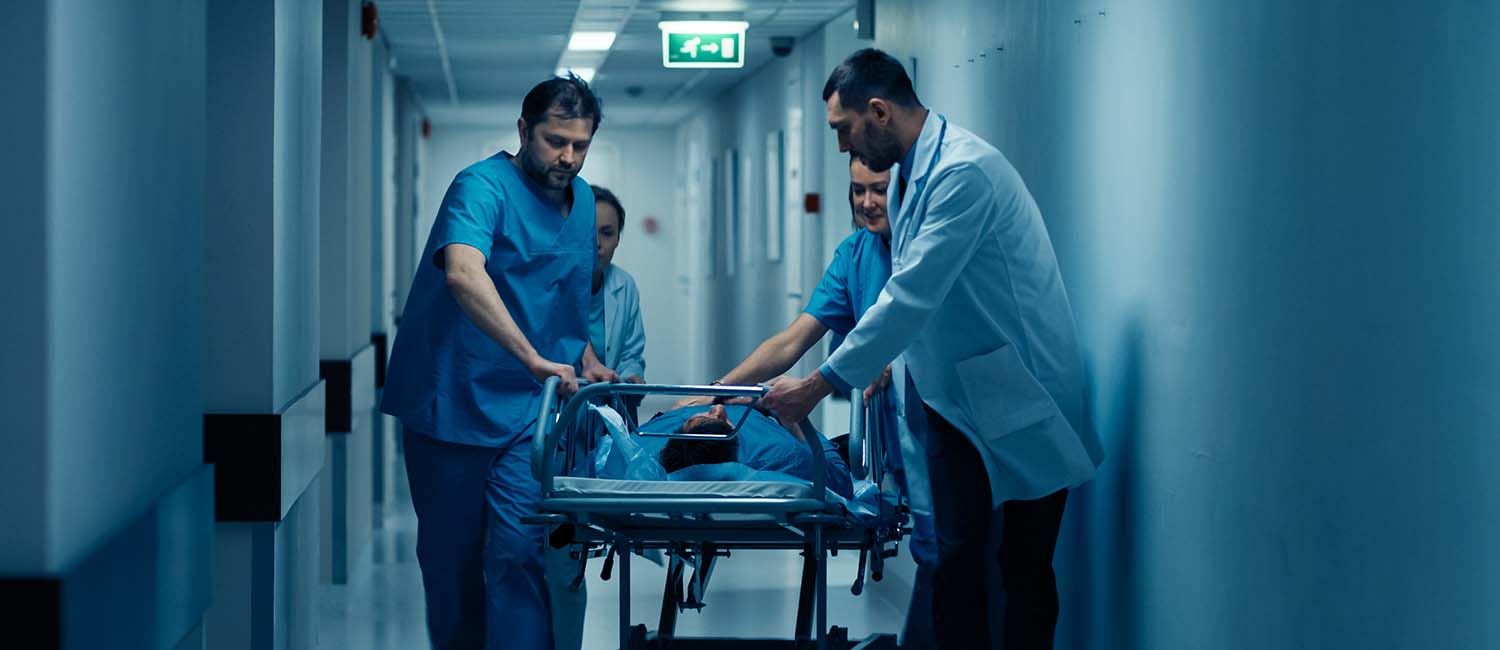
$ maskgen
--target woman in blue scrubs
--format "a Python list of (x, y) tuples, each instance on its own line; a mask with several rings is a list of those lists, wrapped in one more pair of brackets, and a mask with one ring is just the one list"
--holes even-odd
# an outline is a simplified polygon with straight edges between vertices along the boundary
[[(891, 172), (873, 172), (857, 158), (851, 157), (849, 198), (858, 228), (837, 247), (834, 257), (804, 311), (787, 328), (766, 340), (735, 368), (714, 383), (741, 385), (767, 381), (787, 371), (830, 330), (835, 334), (830, 355), (878, 297), (891, 274), (890, 225), (886, 201)], [(887, 447), (893, 449), (905, 444), (904, 453), (889, 455), (897, 479), (905, 484), (915, 512), (911, 549), (919, 568), (907, 622), (901, 641), (903, 648), (923, 649), (931, 647), (930, 574), (936, 555), (930, 512), (924, 452), (914, 444), (920, 436), (900, 436), (894, 391), (889, 388), (890, 369), (865, 392), (867, 397), (879, 390), (885, 406), (882, 411)], [(711, 400), (697, 398), (680, 401), (678, 407), (706, 403)], [(910, 426), (920, 429), (922, 422), (910, 422)]]
[(415, 276), (392, 353), (381, 410), (402, 420), (406, 466), (419, 526), (417, 552), (426, 596), (428, 628), (433, 648), (551, 650), (552, 637), (543, 559), (543, 529), (519, 521), (534, 510), (541, 490), (529, 471), (529, 440), (545, 378), (560, 376), (564, 392), (577, 391), (577, 365), (585, 378), (604, 382), (618, 378), (595, 357), (588, 343), (589, 290), (595, 262), (594, 201), (589, 185), (577, 176), (601, 117), (598, 100), (584, 82), (572, 76), (545, 81), (527, 93), (517, 125), (522, 145), (516, 156), (503, 152), (460, 171), (443, 200)]

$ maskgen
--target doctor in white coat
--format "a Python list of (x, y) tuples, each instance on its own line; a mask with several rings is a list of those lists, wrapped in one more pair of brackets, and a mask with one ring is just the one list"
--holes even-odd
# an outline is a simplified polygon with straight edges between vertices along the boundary
[[(892, 275), (879, 298), (821, 369), (802, 379), (776, 379), (763, 403), (785, 419), (801, 419), (827, 394), (869, 384), (891, 360), (903, 417), (926, 419), (927, 451), (939, 550), (933, 585), (934, 628), (941, 648), (989, 648), (992, 632), (1010, 648), (1050, 648), (1059, 608), (1052, 559), (1068, 490), (1090, 479), (1104, 454), (1085, 417), (1082, 361), (1068, 299), (1041, 213), (1015, 169), (994, 147), (922, 106), (902, 65), (883, 51), (868, 49), (854, 53), (833, 71), (824, 89), (829, 125), (836, 130), (841, 151), (852, 151), (874, 171), (896, 168), (899, 180), (891, 185)], [(992, 514), (1002, 518), (998, 552), (987, 552), (985, 542)], [(1002, 588), (987, 595), (984, 566), (998, 567)], [(1001, 621), (990, 621), (989, 611), (1003, 612)]]

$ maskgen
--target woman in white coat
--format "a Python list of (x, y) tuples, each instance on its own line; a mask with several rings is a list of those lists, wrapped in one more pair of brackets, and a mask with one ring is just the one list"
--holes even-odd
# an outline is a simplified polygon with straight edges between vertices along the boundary
[(594, 185), (596, 204), (596, 230), (598, 245), (598, 256), (593, 276), (590, 316), (590, 340), (594, 343), (596, 352), (607, 367), (614, 369), (624, 382), (644, 383), (645, 364), (644, 359), (645, 337), (636, 282), (628, 272), (612, 264), (612, 258), (619, 244), (625, 221), (625, 211), (618, 199), (609, 189)]
[[(628, 272), (612, 264), (613, 256), (619, 244), (625, 221), (625, 209), (612, 191), (597, 185), (592, 187), (595, 199), (597, 254), (593, 276), (589, 316), (589, 338), (596, 353), (606, 366), (616, 371), (623, 382), (644, 383), (645, 364), (644, 359), (645, 337), (636, 282)], [(568, 548), (559, 549), (549, 548), (547, 573), (552, 611), (554, 646), (556, 650), (580, 650), (587, 592), (581, 586), (576, 593), (566, 589), (577, 570), (577, 561), (568, 558)], [(638, 400), (627, 404), (634, 420)]]

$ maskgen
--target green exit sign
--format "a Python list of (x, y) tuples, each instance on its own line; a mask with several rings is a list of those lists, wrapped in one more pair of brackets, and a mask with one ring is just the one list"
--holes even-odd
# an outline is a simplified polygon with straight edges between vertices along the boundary
[[(669, 68), (743, 68), (745, 59), (743, 44), (745, 32), (744, 23), (700, 25), (667, 22), (660, 23), (663, 36), (663, 66)], [(714, 27), (717, 29), (702, 29), (702, 27)]]

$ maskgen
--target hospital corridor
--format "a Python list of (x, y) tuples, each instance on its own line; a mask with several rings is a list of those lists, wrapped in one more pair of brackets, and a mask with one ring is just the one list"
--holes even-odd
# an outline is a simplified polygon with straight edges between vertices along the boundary
[(1500, 1), (1435, 0), (24, 0), (6, 3), (0, 37), (0, 417), (0, 648), (23, 650), (1488, 650), (1500, 645)]

